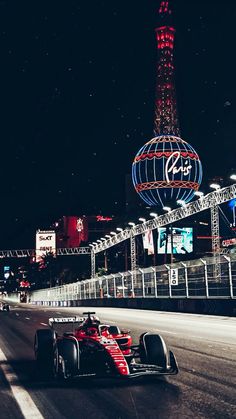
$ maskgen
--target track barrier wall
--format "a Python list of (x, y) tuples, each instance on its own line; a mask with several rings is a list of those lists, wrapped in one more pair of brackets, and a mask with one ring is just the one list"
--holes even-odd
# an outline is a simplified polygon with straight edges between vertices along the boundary
[[(134, 308), (207, 314), (236, 316), (236, 255), (232, 254), (176, 263), (169, 265), (157, 266), (103, 276), (67, 284), (57, 287), (33, 291), (28, 294), (28, 302), (32, 304), (59, 307), (92, 306)], [(9, 294), (8, 299), (16, 298)]]

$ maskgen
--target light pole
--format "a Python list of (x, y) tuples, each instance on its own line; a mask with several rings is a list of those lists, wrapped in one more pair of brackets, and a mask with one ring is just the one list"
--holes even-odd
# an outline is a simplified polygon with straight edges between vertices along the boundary
[[(168, 245), (169, 233), (169, 229), (170, 227), (171, 239), (171, 263), (172, 265), (173, 249), (173, 242), (172, 227), (172, 223), (169, 228), (167, 225), (166, 230), (166, 238), (165, 251), (165, 255), (164, 262), (166, 265), (167, 259)], [(167, 206), (163, 206), (163, 210), (169, 212), (171, 211), (171, 208)]]
[(132, 229), (135, 225), (135, 223), (131, 222), (129, 222), (128, 225), (131, 226), (130, 244), (131, 258), (131, 271), (135, 271), (137, 266), (137, 262), (136, 247), (136, 242), (134, 234), (133, 236), (133, 231)]
[[(215, 205), (211, 206), (211, 225), (212, 245), (212, 249), (213, 255), (215, 259), (214, 268), (214, 276), (216, 280), (216, 281), (220, 279), (221, 272), (220, 267), (220, 241), (219, 220), (219, 209), (218, 205)], [(216, 183), (213, 183), (209, 186), (216, 191), (220, 189), (220, 185)]]

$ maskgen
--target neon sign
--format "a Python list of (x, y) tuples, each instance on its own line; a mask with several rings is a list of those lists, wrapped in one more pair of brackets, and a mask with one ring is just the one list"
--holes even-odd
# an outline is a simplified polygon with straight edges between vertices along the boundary
[[(175, 167), (180, 157), (180, 152), (176, 151), (172, 153), (167, 160), (165, 166), (165, 175), (167, 183), (170, 183), (169, 174), (170, 173), (176, 174), (180, 172), (181, 173), (183, 173), (183, 176), (188, 176), (192, 167), (188, 160), (184, 162), (184, 166)], [(171, 164), (171, 160), (174, 156), (174, 162)]]
[(227, 247), (232, 245), (236, 245), (236, 238), (230, 238), (232, 239), (227, 239), (222, 241), (222, 245), (223, 247)]
[(112, 217), (108, 217), (100, 215), (98, 215), (97, 214), (96, 219), (98, 222), (103, 221), (112, 221)]

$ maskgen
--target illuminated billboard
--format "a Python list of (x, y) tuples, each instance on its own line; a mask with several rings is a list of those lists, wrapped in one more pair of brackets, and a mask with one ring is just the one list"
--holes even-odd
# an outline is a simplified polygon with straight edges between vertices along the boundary
[(40, 262), (44, 256), (48, 254), (48, 253), (52, 254), (56, 257), (56, 236), (55, 231), (46, 231), (38, 230), (36, 233), (36, 262)]
[[(193, 227), (185, 227), (181, 228), (177, 227), (172, 227), (172, 235), (171, 232), (171, 228), (162, 227), (158, 229), (158, 237), (157, 250), (159, 254), (165, 254), (165, 253), (169, 254), (174, 253), (172, 254), (187, 254), (193, 252)], [(171, 250), (171, 237), (173, 234), (173, 252)]]

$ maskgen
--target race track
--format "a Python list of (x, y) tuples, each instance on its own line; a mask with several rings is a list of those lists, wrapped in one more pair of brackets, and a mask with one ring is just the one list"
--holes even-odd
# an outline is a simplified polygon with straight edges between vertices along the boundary
[[(102, 419), (155, 418), (166, 419), (178, 418), (185, 419), (212, 418), (217, 419), (236, 418), (236, 318), (219, 317), (125, 309), (101, 308), (49, 308), (12, 304), (10, 313), (0, 312), (0, 382), (1, 418), (24, 418), (71, 419), (83, 417)], [(116, 323), (122, 328), (131, 329), (135, 344), (142, 332), (148, 331), (160, 333), (164, 338), (169, 348), (175, 353), (180, 369), (179, 375), (161, 379), (139, 379), (129, 382), (112, 379), (91, 379), (62, 382), (42, 381), (36, 373), (33, 349), (33, 342), (35, 330), (46, 326), (49, 317), (75, 314), (80, 315), (87, 310), (96, 311), (104, 323)]]

